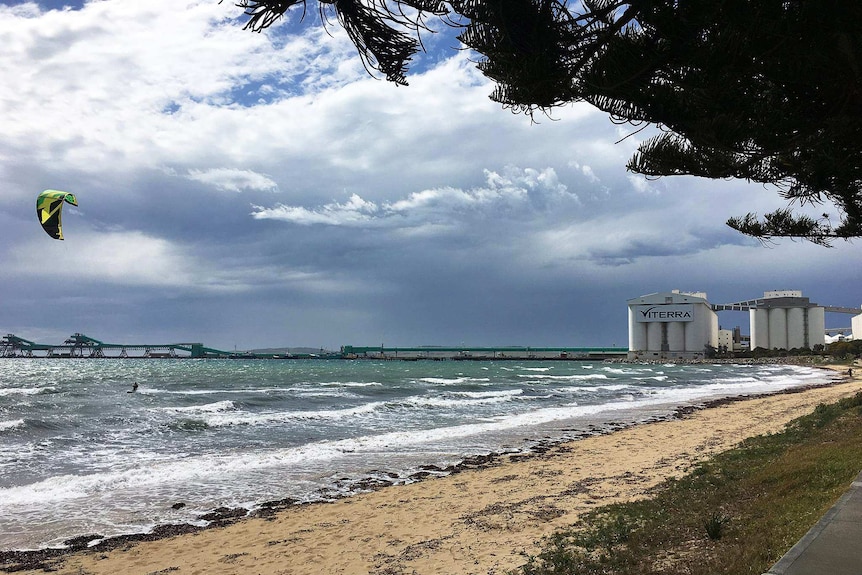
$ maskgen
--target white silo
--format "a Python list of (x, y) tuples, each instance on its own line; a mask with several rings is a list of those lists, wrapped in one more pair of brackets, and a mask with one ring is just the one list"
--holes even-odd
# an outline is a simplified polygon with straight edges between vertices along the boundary
[(681, 351), (693, 351), (687, 343), (686, 338), (686, 323), (690, 324), (694, 322), (667, 322), (668, 350)]
[(629, 307), (629, 350), (632, 352), (639, 352), (648, 349), (647, 336), (647, 328), (648, 324), (636, 322), (635, 310), (633, 307)]
[(808, 347), (809, 332), (806, 325), (806, 321), (809, 310), (805, 308), (797, 307), (786, 309), (787, 327), (786, 325), (787, 341), (786, 349), (798, 349)]
[(698, 315), (691, 321), (687, 323), (685, 330), (685, 347), (686, 351), (695, 352), (703, 352), (706, 345), (711, 345), (708, 333), (708, 319), (703, 315)]
[(820, 306), (807, 308), (808, 316), (807, 320), (808, 326), (808, 347), (811, 349), (818, 345), (825, 345), (825, 308)]
[(854, 339), (862, 339), (862, 314), (858, 315), (854, 315), (851, 319), (851, 323), (852, 333)]
[(707, 328), (709, 333), (707, 334), (710, 342), (711, 346), (717, 349), (719, 342), (719, 327), (718, 315), (711, 309), (712, 313), (709, 320), (709, 324)]
[(750, 346), (752, 350), (757, 348), (770, 349), (769, 344), (769, 314), (767, 309), (761, 308), (753, 308), (749, 310), (750, 330)]
[(780, 349), (812, 348), (825, 343), (825, 308), (812, 303), (797, 290), (764, 292), (764, 298), (756, 300), (756, 305), (750, 309), (751, 335), (751, 348)]
[(788, 349), (787, 344), (787, 311), (783, 308), (773, 308), (769, 310), (768, 330), (769, 328), (769, 349)]
[(688, 358), (703, 357), (707, 346), (718, 347), (718, 319), (704, 293), (690, 293), (674, 291), (651, 294), (628, 300), (629, 312), (629, 356), (642, 359), (653, 358)]
[(662, 323), (656, 322), (647, 323), (647, 350), (654, 350), (663, 351), (664, 349), (663, 345), (664, 339), (662, 336)]

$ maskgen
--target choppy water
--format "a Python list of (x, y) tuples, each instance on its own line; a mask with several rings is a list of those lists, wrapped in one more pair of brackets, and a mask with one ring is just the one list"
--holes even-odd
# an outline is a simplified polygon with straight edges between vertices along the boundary
[[(146, 531), (159, 523), (194, 522), (199, 515), (220, 506), (246, 506), (288, 497), (309, 501), (351, 490), (351, 482), (378, 475), (404, 482), (424, 464), (447, 466), (475, 454), (526, 449), (542, 438), (564, 439), (609, 422), (629, 423), (671, 413), (675, 407), (710, 398), (776, 391), (789, 387), (829, 381), (832, 376), (823, 370), (795, 366), (643, 365), (570, 362), (491, 361), (185, 360), (0, 359), (0, 549), (22, 549), (58, 545), (74, 535), (97, 533), (107, 536)], [(135, 381), (140, 387), (136, 393), (126, 393)], [(179, 501), (187, 505), (180, 510), (170, 508)]]

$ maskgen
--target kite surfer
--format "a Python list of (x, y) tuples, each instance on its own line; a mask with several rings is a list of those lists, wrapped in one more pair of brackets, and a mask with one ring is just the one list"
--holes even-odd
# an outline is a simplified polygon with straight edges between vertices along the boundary
[(133, 393), (137, 391), (138, 387), (138, 383), (136, 382), (134, 382), (131, 390), (127, 391), (127, 393)]

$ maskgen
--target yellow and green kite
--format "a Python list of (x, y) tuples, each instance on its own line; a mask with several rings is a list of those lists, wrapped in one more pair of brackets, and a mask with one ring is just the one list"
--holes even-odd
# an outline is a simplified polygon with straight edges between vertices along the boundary
[(45, 190), (38, 197), (36, 203), (36, 213), (45, 232), (55, 239), (63, 240), (61, 215), (64, 203), (69, 203), (75, 206), (78, 205), (75, 195), (70, 193), (54, 190)]

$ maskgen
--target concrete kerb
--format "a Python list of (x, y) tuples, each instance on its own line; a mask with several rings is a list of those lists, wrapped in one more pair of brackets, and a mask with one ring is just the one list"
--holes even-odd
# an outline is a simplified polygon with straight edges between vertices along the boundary
[[(852, 501), (854, 505), (859, 505), (862, 500), (862, 472), (860, 472), (850, 487), (815, 525), (774, 565), (763, 575), (802, 575), (807, 572), (800, 564), (805, 563), (806, 554), (820, 553), (824, 547), (831, 547), (829, 542), (820, 538), (839, 514), (846, 511), (847, 507)], [(862, 550), (858, 550), (858, 555), (853, 562), (855, 563), (854, 574), (862, 574)], [(835, 530), (831, 529), (826, 538), (833, 534)], [(833, 571), (833, 575), (841, 575), (843, 571), (839, 573)], [(816, 546), (818, 551), (812, 551)]]

